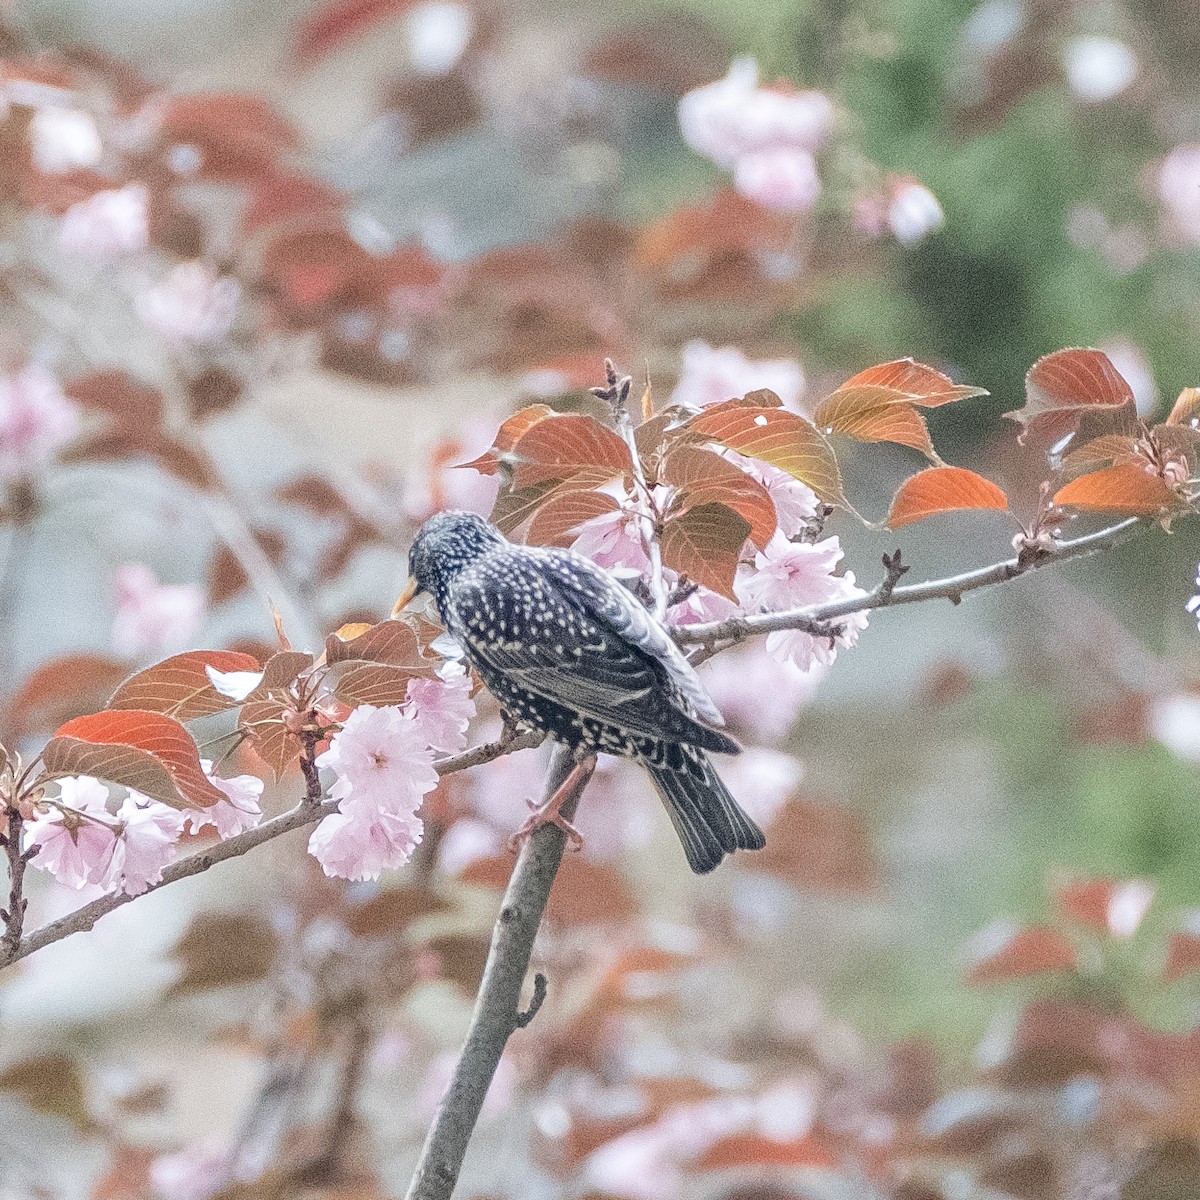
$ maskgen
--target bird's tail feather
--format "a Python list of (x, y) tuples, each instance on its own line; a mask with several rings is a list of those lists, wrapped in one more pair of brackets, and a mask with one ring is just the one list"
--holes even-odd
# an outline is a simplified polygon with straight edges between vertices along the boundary
[(761, 849), (765, 844), (764, 834), (738, 804), (719, 777), (706, 755), (696, 752), (686, 765), (646, 765), (652, 780), (667, 809), (693, 871), (700, 875), (715, 869), (726, 854), (738, 849)]

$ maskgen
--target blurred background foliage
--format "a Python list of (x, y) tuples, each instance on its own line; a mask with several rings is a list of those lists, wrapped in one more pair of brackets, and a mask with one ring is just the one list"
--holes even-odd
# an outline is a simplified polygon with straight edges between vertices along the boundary
[[(4, 9), (7, 22), (41, 47), (97, 46), (180, 92), (242, 88), (263, 94), (301, 129), (311, 170), (349, 194), (354, 210), (397, 242), (417, 236), (452, 262), (546, 238), (585, 215), (644, 225), (709, 196), (727, 176), (684, 145), (675, 114), (679, 94), (720, 77), (735, 56), (755, 55), (763, 75), (822, 90), (837, 103), (838, 132), (821, 158), (824, 190), (806, 237), (810, 272), (795, 304), (726, 313), (701, 330), (676, 310), (655, 344), (629, 347), (652, 362), (657, 394), (670, 395), (683, 343), (698, 335), (803, 362), (811, 399), (864, 365), (908, 354), (990, 390), (991, 398), (939, 409), (930, 419), (941, 452), (1012, 484), (1031, 475), (1001, 414), (1022, 404), (1024, 371), (1041, 354), (1068, 345), (1113, 346), (1148, 407), (1163, 414), (1180, 387), (1200, 384), (1200, 232), (1181, 231), (1164, 202), (1160, 166), (1176, 146), (1200, 141), (1200, 7), (1192, 0), (1087, 3), (1064, 0), (784, 0), (482, 6), (473, 14), (491, 46), (476, 91), (422, 95), (403, 66), (404, 32), (385, 20), (303, 67), (291, 57), (296, 34), (317, 7), (306, 3), (18, 0)], [(1107, 1005), (1116, 997), (1150, 1026), (1183, 1032), (1200, 1018), (1195, 979), (1163, 987), (1155, 973), (1166, 937), (1200, 901), (1200, 639), (1187, 612), (1200, 539), (1186, 522), (1169, 535), (1157, 530), (1105, 557), (984, 594), (953, 610), (921, 606), (876, 614), (858, 649), (843, 654), (786, 743), (805, 764), (804, 790), (864, 821), (879, 871), (870, 888), (772, 895), (748, 924), (757, 931), (751, 953), (769, 987), (811, 983), (874, 1050), (907, 1036), (928, 1037), (946, 1057), (948, 1079), (971, 1078), (976, 1046), (1031, 994), (1019, 984), (964, 989), (964, 942), (995, 919), (1048, 920), (1056, 874), (1152, 879), (1159, 897), (1127, 958), (1045, 985), (1049, 994)], [(216, 418), (215, 444), (228, 451), (242, 486), (254, 486), (262, 466), (330, 460), (386, 469), (382, 503), (399, 506), (403, 480), (426, 469), (430, 444), (480, 412), (489, 422), (529, 394), (522, 377), (458, 363), (445, 379), (379, 380), (319, 362), (262, 382), (251, 417)], [(877, 169), (920, 180), (939, 200), (945, 221), (912, 247), (855, 233), (856, 188)], [(914, 575), (934, 576), (1004, 556), (1009, 532), (969, 516), (902, 538)], [(1136, 74), (1109, 97), (1091, 99), (1063, 64), (1076, 39), (1113, 39), (1134, 56)], [(401, 558), (366, 559), (322, 615), (359, 605), (386, 610)], [(909, 455), (877, 451), (846, 466), (872, 513), (913, 463)], [(896, 537), (836, 524), (858, 580), (868, 587)], [(396, 113), (420, 111), (428, 121), (453, 109), (446, 132), (408, 142), (397, 136)], [(678, 914), (678, 896), (656, 893), (653, 869), (637, 877), (646, 913)], [(21, 623), (26, 660), (62, 648), (58, 629), (30, 652), (40, 620)], [(83, 614), (65, 642), (75, 646), (104, 639)], [(168, 548), (160, 561), (186, 571)], [(256, 425), (264, 413), (288, 429)]]

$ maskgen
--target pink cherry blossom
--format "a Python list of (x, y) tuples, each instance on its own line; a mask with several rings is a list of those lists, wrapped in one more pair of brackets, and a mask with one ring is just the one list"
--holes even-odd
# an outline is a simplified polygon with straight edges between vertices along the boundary
[[(754, 571), (741, 573), (735, 581), (735, 590), (747, 611), (777, 611), (846, 599), (866, 594), (854, 584), (854, 573), (834, 574), (835, 568), (843, 556), (838, 538), (834, 536), (817, 543), (791, 542), (777, 532), (765, 549), (755, 554)], [(856, 613), (841, 621), (841, 632), (835, 639), (819, 638), (798, 630), (777, 631), (768, 635), (766, 646), (768, 652), (781, 661), (791, 661), (804, 670), (817, 663), (831, 666), (839, 646), (853, 646), (867, 622), (866, 613)]]
[(799, 363), (792, 359), (765, 360), (751, 361), (737, 348), (730, 346), (715, 348), (700, 340), (693, 340), (684, 347), (680, 379), (670, 399), (671, 403), (700, 407), (743, 396), (752, 391), (766, 389), (773, 391), (787, 408), (796, 409), (805, 387), (805, 377)]
[(108, 789), (97, 780), (88, 776), (60, 780), (58, 801), (63, 808), (53, 807), (25, 825), (25, 849), (38, 846), (38, 854), (31, 860), (34, 866), (49, 873), (60, 883), (77, 890), (100, 883), (109, 876), (118, 847), (116, 824), (107, 811)]
[(226, 778), (213, 774), (211, 761), (201, 758), (201, 765), (209, 780), (228, 798), (202, 810), (191, 810), (185, 814), (191, 831), (196, 832), (208, 826), (214, 827), (222, 840), (258, 825), (262, 817), (260, 799), (264, 789), (263, 780), (249, 774)]
[(1187, 241), (1200, 245), (1200, 143), (1185, 143), (1176, 146), (1164, 159), (1159, 169), (1157, 182), (1159, 198), (1177, 232)]
[(423, 833), (423, 823), (416, 813), (424, 795), (436, 786), (438, 778), (424, 730), (413, 716), (396, 707), (361, 706), (352, 713), (316, 763), (337, 776), (329, 794), (340, 800), (339, 812), (323, 820), (310, 838), (309, 849), (328, 875), (362, 880), (377, 878), (383, 869), (395, 869), (407, 862)]
[(236, 279), (217, 276), (211, 268), (201, 262), (187, 262), (176, 266), (162, 283), (150, 288), (138, 298), (138, 310), (144, 322), (159, 333), (169, 342), (203, 344), (217, 341), (228, 333), (234, 317), (240, 290)]
[(30, 364), (14, 374), (0, 376), (0, 481), (11, 482), (34, 477), (49, 464), (59, 449), (76, 435), (79, 424), (79, 409), (64, 394), (53, 376), (40, 365)]
[(736, 191), (771, 211), (794, 213), (807, 211), (820, 196), (821, 184), (813, 154), (803, 147), (781, 145), (753, 151), (740, 157), (735, 166), (734, 180)]
[(406, 29), (410, 64), (417, 73), (427, 76), (443, 76), (449, 73), (460, 60), (468, 45), (474, 32), (474, 19), (468, 6), (446, 0), (425, 0), (407, 12)]
[(161, 585), (151, 569), (141, 563), (126, 563), (116, 573), (117, 609), (113, 626), (113, 643), (116, 650), (126, 656), (177, 649), (189, 640), (199, 627), (205, 605), (203, 591), (193, 584)]
[(323, 819), (310, 837), (308, 850), (321, 864), (326, 875), (356, 881), (377, 880), (384, 869), (399, 869), (409, 861), (423, 834), (423, 822), (415, 815), (355, 808), (348, 812), (337, 812)]
[(820, 507), (820, 501), (814, 492), (805, 484), (781, 469), (763, 461), (728, 451), (725, 456), (765, 487), (770, 495), (776, 512), (778, 530), (790, 539), (802, 532), (810, 521), (815, 518)]
[(38, 170), (47, 174), (60, 174), (95, 166), (101, 159), (102, 145), (96, 122), (88, 113), (76, 109), (48, 106), (37, 109), (30, 123), (29, 130), (34, 162)]
[(477, 710), (471, 694), (471, 678), (460, 665), (453, 664), (454, 670), (445, 667), (446, 677), (437, 679), (414, 679), (409, 682), (407, 696), (411, 711), (426, 740), (427, 745), (437, 751), (448, 753), (464, 749), (466, 745), (466, 731)]
[(144, 249), (148, 243), (148, 191), (142, 184), (131, 184), (123, 188), (103, 191), (70, 207), (64, 215), (59, 227), (59, 244), (64, 253), (97, 260), (101, 260)]
[(647, 571), (649, 563), (639, 531), (639, 518), (631, 508), (623, 508), (587, 521), (582, 525), (572, 548), (599, 565), (609, 569), (623, 567), (639, 571)]
[(440, 444), (427, 454), (422, 464), (407, 476), (402, 501), (405, 511), (415, 521), (419, 522), (436, 512), (449, 508), (487, 515), (493, 507), (501, 480), (499, 474), (487, 475), (471, 469), (458, 468), (455, 464), (472, 460), (484, 453), (491, 444), (495, 431), (495, 422), (474, 418), (466, 422), (460, 442)]
[(1071, 39), (1064, 48), (1063, 57), (1066, 74), (1071, 90), (1083, 104), (1097, 104), (1112, 98), (1122, 92), (1136, 79), (1139, 68), (1137, 56), (1126, 43), (1112, 38), (1093, 36), (1079, 36)]
[(183, 830), (187, 814), (162, 803), (131, 792), (117, 812), (117, 819), (123, 826), (120, 838), (120, 849), (114, 859), (110, 873), (110, 882), (115, 883), (118, 889), (128, 895), (139, 895), (161, 879), (163, 870), (174, 857), (175, 846)]

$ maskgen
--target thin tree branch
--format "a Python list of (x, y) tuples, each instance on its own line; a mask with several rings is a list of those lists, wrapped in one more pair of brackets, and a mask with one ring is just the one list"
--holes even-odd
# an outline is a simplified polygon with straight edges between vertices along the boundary
[(619, 374), (611, 359), (605, 359), (606, 387), (590, 389), (593, 394), (611, 405), (617, 430), (628, 448), (635, 491), (640, 538), (650, 566), (650, 590), (656, 617), (660, 620), (664, 619), (669, 601), (668, 590), (665, 583), (657, 517), (652, 492), (646, 480), (636, 440), (634, 425), (628, 409), (628, 404), (633, 377)]
[(0, 911), (0, 918), (4, 925), (4, 932), (0, 940), (0, 964), (13, 961), (20, 945), (25, 915), (28, 903), (23, 894), (23, 883), (26, 866), (37, 850), (22, 851), (21, 846), (24, 818), (17, 805), (10, 805), (7, 810), (7, 828), (2, 836), (4, 849), (8, 860), (9, 894), (6, 910)]
[(1054, 542), (1003, 561), (953, 576), (905, 586), (896, 586), (898, 562), (888, 566), (885, 578), (874, 590), (833, 602), (777, 612), (732, 617), (719, 621), (681, 626), (672, 631), (677, 641), (684, 644), (698, 643), (711, 648), (737, 643), (753, 636), (783, 630), (802, 630), (818, 636), (837, 635), (839, 619), (861, 612), (943, 598), (957, 605), (969, 591), (1005, 582), (1035, 570), (1111, 548), (1148, 523), (1144, 518), (1132, 517), (1100, 530), (1071, 540)]
[[(306, 796), (296, 807), (257, 826), (172, 863), (166, 867), (160, 880), (138, 896), (122, 893), (105, 895), (20, 939), (7, 955), (0, 953), (0, 964), (8, 965), (71, 935), (91, 929), (100, 919), (140, 896), (201, 873), (220, 863), (238, 857), (277, 837), (312, 824), (337, 811), (339, 800), (323, 799), (311, 746), (300, 762), (306, 781)], [(510, 753), (539, 745), (544, 739), (541, 733), (530, 732), (478, 746), (435, 763), (435, 769), (443, 776), (484, 764)]]
[[(539, 1006), (536, 983), (532, 1004), (524, 1013), (520, 1009), (520, 998), (535, 939), (564, 850), (566, 836), (559, 827), (548, 824), (537, 827), (524, 846), (505, 893), (493, 933), (488, 959), (467, 1037), (450, 1084), (439, 1105), (405, 1200), (448, 1200), (457, 1182), (464, 1156), (489, 1087), (510, 1035), (532, 1019)], [(544, 795), (548, 801), (568, 778), (576, 764), (569, 749), (556, 746), (546, 777)], [(592, 771), (585, 770), (572, 796), (561, 809), (569, 821)]]

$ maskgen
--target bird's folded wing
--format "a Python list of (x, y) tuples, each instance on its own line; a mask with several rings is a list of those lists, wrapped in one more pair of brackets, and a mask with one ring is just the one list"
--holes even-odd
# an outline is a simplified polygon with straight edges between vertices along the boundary
[(697, 674), (663, 625), (625, 588), (602, 569), (575, 552), (552, 549), (542, 551), (548, 560), (565, 564), (568, 569), (555, 579), (561, 590), (573, 596), (580, 608), (618, 637), (634, 646), (660, 663), (696, 716), (716, 727), (724, 726), (723, 716), (705, 690)]
[(583, 655), (576, 657), (569, 648), (546, 642), (494, 641), (472, 644), (472, 653), (480, 667), (487, 666), (502, 674), (510, 683), (592, 719), (649, 737), (660, 738), (670, 730), (670, 697), (662, 694), (662, 680), (646, 657), (613, 636), (602, 633), (582, 645)]

